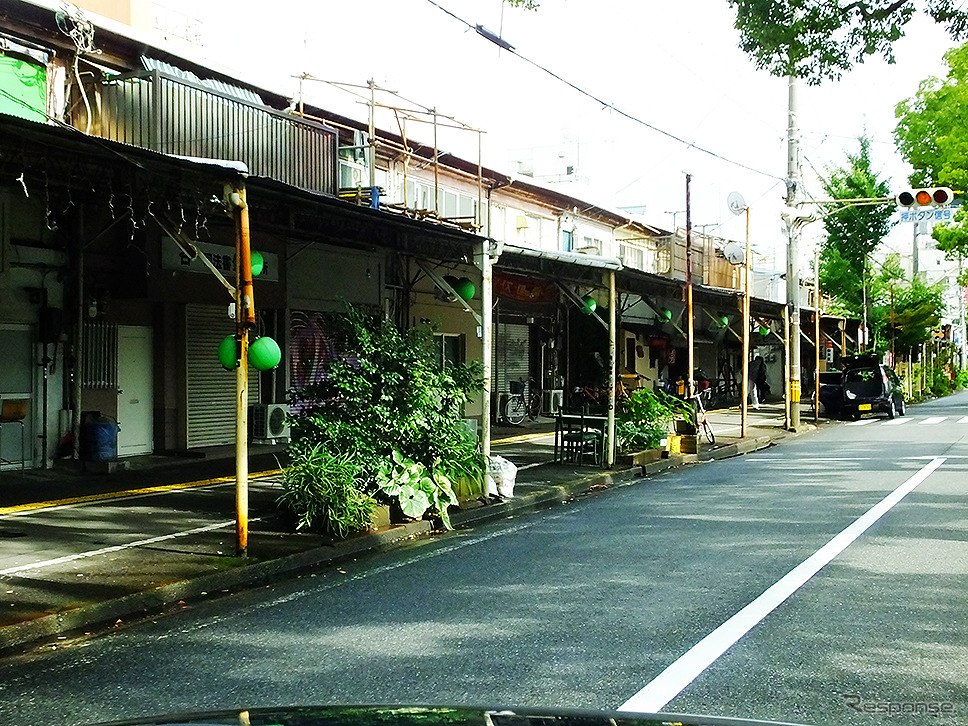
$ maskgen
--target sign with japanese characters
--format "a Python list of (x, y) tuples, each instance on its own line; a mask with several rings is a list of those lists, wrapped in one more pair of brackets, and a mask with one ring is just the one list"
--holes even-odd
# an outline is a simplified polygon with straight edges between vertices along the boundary
[(900, 211), (900, 219), (901, 223), (908, 222), (947, 223), (953, 221), (953, 210), (950, 208), (939, 208), (904, 209)]
[[(211, 274), (209, 268), (199, 259), (192, 259), (173, 242), (165, 238), (162, 248), (162, 269)], [(223, 274), (229, 282), (234, 284), (236, 271), (235, 264), (235, 247), (202, 242), (194, 243), (201, 254), (205, 255), (215, 268)], [(265, 259), (262, 271), (255, 280), (279, 281), (278, 254), (260, 251)]]

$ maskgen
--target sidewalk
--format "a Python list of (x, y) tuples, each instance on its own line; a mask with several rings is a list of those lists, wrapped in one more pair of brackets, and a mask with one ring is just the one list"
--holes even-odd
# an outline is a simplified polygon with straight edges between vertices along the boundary
[[(254, 453), (250, 486), (248, 559), (234, 557), (234, 479), (231, 459), (190, 460), (167, 466), (156, 465), (98, 477), (81, 477), (86, 493), (79, 491), (78, 477), (52, 472), (33, 473), (21, 482), (18, 472), (2, 472), (0, 506), (0, 653), (11, 653), (46, 644), (49, 648), (73, 638), (239, 589), (250, 588), (305, 571), (330, 566), (431, 533), (430, 522), (418, 521), (335, 540), (318, 534), (292, 533), (276, 513), (275, 473), (255, 475), (271, 468), (278, 450)], [(454, 527), (544, 508), (597, 489), (643, 482), (664, 469), (699, 461), (724, 458), (764, 448), (792, 434), (783, 429), (783, 404), (751, 410), (747, 437), (740, 438), (740, 415), (737, 409), (710, 412), (717, 445), (702, 447), (699, 454), (669, 457), (644, 467), (604, 469), (552, 463), (554, 421), (546, 418), (518, 427), (496, 427), (492, 453), (506, 457), (519, 467), (513, 499), (450, 510)], [(815, 429), (812, 415), (803, 407), (801, 433)], [(150, 526), (170, 525), (165, 534), (150, 535)]]

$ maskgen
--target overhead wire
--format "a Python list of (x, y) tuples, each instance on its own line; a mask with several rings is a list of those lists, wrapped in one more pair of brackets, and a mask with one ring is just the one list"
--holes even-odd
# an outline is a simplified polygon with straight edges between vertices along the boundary
[(782, 180), (783, 178), (771, 173), (766, 172), (722, 155), (654, 125), (626, 111), (568, 80), (546, 67), (517, 52), (514, 47), (499, 38), (495, 40), (479, 26), (470, 23), (433, 0), (426, 0), (432, 5), (473, 31), (540, 71), (548, 75), (605, 108), (632, 122), (642, 126), (683, 145), (736, 167), (774, 179)]

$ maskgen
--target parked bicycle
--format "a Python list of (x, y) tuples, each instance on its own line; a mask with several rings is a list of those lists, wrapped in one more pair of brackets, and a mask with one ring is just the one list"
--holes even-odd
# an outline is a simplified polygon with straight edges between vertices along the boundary
[(706, 408), (712, 392), (712, 388), (706, 388), (693, 397), (696, 420), (696, 424), (697, 434), (702, 435), (709, 444), (715, 444), (715, 436), (708, 418)]
[(512, 425), (518, 425), (522, 423), (526, 416), (532, 420), (536, 419), (541, 411), (541, 391), (537, 386), (534, 380), (530, 379), (526, 386), (523, 380), (509, 382), (510, 394), (506, 400), (502, 414), (505, 422)]

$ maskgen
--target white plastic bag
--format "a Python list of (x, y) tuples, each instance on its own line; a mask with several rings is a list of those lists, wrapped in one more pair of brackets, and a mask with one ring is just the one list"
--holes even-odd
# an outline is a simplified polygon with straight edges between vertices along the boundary
[(503, 498), (513, 498), (513, 491), (515, 483), (517, 468), (513, 463), (502, 457), (498, 456), (493, 456), (490, 460), (489, 468), (488, 489), (488, 494), (496, 494)]

